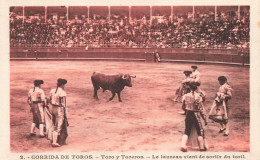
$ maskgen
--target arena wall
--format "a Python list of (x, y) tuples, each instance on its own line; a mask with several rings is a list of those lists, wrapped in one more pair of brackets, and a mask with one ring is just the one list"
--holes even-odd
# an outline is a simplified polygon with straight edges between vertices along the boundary
[(240, 54), (239, 50), (231, 49), (185, 49), (181, 48), (171, 49), (164, 49), (142, 48), (144, 49), (136, 48), (93, 48), (86, 50), (83, 48), (46, 48), (10, 48), (10, 60), (21, 60), (32, 59), (45, 60), (49, 59), (58, 60), (82, 60), (86, 59), (90, 60), (92, 59), (96, 60), (100, 59), (115, 60), (134, 60), (152, 62), (154, 61), (154, 53), (155, 51), (159, 52), (162, 62), (177, 61), (195, 62), (214, 63), (223, 63), (232, 64), (247, 65), (250, 63), (249, 58), (250, 60), (249, 54)]

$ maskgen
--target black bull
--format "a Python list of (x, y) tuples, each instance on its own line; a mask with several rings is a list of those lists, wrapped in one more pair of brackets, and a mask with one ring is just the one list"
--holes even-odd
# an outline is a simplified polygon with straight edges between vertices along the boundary
[(97, 92), (98, 89), (100, 89), (100, 86), (103, 90), (103, 92), (107, 90), (110, 90), (112, 94), (112, 97), (108, 100), (110, 101), (114, 98), (116, 93), (117, 93), (119, 101), (122, 102), (120, 95), (121, 91), (123, 90), (125, 86), (132, 87), (131, 78), (136, 78), (136, 76), (131, 76), (128, 74), (127, 74), (107, 75), (99, 73), (94, 72), (91, 77), (92, 82), (94, 89), (94, 97), (98, 99)]

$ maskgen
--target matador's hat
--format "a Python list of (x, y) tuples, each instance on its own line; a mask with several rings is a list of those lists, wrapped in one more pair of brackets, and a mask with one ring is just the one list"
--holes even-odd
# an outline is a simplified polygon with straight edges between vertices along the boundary
[(218, 79), (218, 81), (226, 82), (227, 80), (228, 79), (224, 76), (219, 76)]
[(184, 71), (183, 73), (187, 76), (193, 73), (190, 71)]
[(189, 84), (189, 88), (194, 91), (197, 89), (198, 85), (196, 82), (192, 82), (190, 83)]
[(191, 66), (191, 68), (195, 69), (199, 68), (196, 66)]
[(62, 85), (67, 84), (67, 80), (65, 79), (60, 78), (57, 80), (57, 84), (58, 86)]
[(45, 83), (44, 82), (43, 80), (34, 80), (34, 85), (36, 86), (38, 86)]

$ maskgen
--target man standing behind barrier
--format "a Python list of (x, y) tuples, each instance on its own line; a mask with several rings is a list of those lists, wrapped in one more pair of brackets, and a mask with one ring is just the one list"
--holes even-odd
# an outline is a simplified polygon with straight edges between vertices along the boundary
[(68, 123), (67, 120), (67, 107), (66, 96), (66, 92), (64, 91), (65, 85), (67, 82), (67, 80), (65, 79), (58, 79), (57, 82), (57, 87), (56, 89), (52, 89), (50, 93), (51, 94), (50, 99), (50, 101), (53, 107), (53, 112), (52, 110), (54, 125), (55, 125), (53, 133), (52, 146), (55, 147), (60, 147), (60, 145), (62, 145), (66, 143), (67, 142), (65, 142), (68, 135), (67, 130)]
[(44, 92), (41, 88), (41, 85), (45, 83), (44, 82), (43, 80), (35, 80), (34, 83), (34, 88), (30, 89), (28, 95), (28, 103), (31, 107), (31, 111), (33, 115), (33, 122), (31, 126), (30, 136), (32, 136), (36, 135), (35, 131), (35, 127), (39, 128), (40, 130), (40, 138), (46, 137), (45, 136), (43, 132), (44, 128), (44, 120), (43, 107), (44, 107), (46, 102), (45, 101), (45, 96)]
[(154, 54), (154, 61), (157, 63), (161, 61), (161, 59), (158, 51), (157, 50)]

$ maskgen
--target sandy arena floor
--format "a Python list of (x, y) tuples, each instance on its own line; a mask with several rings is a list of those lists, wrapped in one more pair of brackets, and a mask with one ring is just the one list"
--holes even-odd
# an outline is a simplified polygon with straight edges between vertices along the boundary
[[(124, 151), (179, 151), (180, 144), (182, 135), (184, 131), (184, 120), (185, 116), (177, 114), (181, 109), (181, 103), (173, 103), (171, 99), (173, 98), (175, 91), (184, 77), (183, 71), (189, 69), (192, 64), (172, 63), (159, 63), (159, 64), (139, 62), (86, 61), (10, 61), (10, 102), (11, 152), (18, 152), (68, 151)], [(198, 67), (201, 74), (202, 83), (201, 87), (207, 94), (205, 105), (208, 112), (219, 86), (216, 78), (221, 75), (227, 76), (229, 82), (234, 89), (233, 98), (230, 102), (230, 136), (224, 138), (223, 134), (218, 133), (219, 129), (217, 123), (210, 123), (205, 128), (206, 135), (209, 145), (209, 151), (249, 151), (249, 68), (236, 66), (199, 64)], [(32, 116), (30, 112), (30, 108), (27, 102), (27, 94), (30, 88), (32, 88), (34, 79), (43, 79), (45, 83), (42, 87), (48, 97), (51, 89), (56, 87), (56, 80), (59, 78), (66, 78), (68, 82), (66, 90), (68, 96), (69, 120), (69, 136), (67, 140), (68, 144), (59, 148), (52, 148), (50, 142), (44, 138), (40, 140), (39, 136), (33, 137), (28, 137), (32, 120)], [(96, 71), (108, 74), (127, 73), (138, 76), (136, 79), (132, 79), (133, 87), (131, 88), (126, 87), (121, 93), (122, 103), (119, 102), (116, 96), (113, 101), (107, 102), (111, 94), (108, 90), (103, 93), (100, 89), (98, 93), (100, 100), (96, 101), (93, 97), (93, 89), (90, 77), (94, 70)]]

